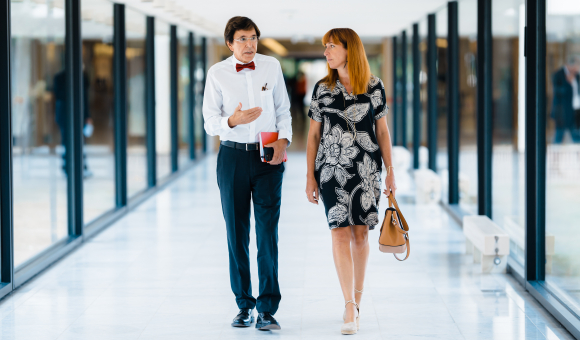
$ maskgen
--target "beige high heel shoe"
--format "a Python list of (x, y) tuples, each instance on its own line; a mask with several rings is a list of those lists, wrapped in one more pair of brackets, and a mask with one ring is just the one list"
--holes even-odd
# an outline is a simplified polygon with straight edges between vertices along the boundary
[[(354, 321), (356, 322), (352, 322), (344, 323), (341, 327), (341, 333), (345, 335), (349, 335), (356, 334), (358, 330), (358, 322)], [(345, 308), (350, 303), (354, 304), (357, 309), (357, 319), (358, 317), (358, 305), (354, 300), (350, 300), (345, 302)]]
[[(357, 326), (357, 330), (360, 329), (360, 309), (358, 304), (356, 304), (357, 312), (356, 322)], [(357, 290), (355, 287), (355, 292), (358, 293), (362, 294), (364, 290), (364, 288), (361, 290)], [(343, 321), (345, 321), (346, 315), (346, 309), (343, 314)]]

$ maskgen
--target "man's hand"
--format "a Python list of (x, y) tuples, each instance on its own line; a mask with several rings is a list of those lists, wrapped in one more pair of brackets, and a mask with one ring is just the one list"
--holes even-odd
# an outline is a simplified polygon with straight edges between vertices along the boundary
[(239, 103), (239, 104), (235, 110), (233, 115), (229, 117), (228, 122), (229, 127), (232, 128), (238, 125), (248, 124), (256, 120), (260, 116), (262, 112), (262, 108), (257, 107), (243, 111), (241, 109), (243, 104)]
[(268, 163), (272, 165), (278, 165), (282, 163), (284, 159), (285, 152), (288, 145), (288, 140), (284, 138), (285, 139), (280, 139), (275, 142), (274, 142), (264, 146), (267, 147), (272, 147), (274, 150), (274, 154), (272, 160)]
[(569, 72), (566, 77), (568, 82), (568, 83), (572, 84), (572, 83), (576, 76), (576, 73), (574, 72)]

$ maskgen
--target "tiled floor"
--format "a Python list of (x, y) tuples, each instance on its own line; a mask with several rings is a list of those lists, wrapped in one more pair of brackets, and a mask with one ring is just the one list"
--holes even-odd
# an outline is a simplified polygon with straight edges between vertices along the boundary
[[(284, 183), (282, 217), (280, 225), (280, 253), (279, 276), (283, 298), (277, 317), (283, 328), (278, 332), (258, 332), (254, 328), (234, 329), (229, 325), (237, 310), (229, 285), (226, 235), (215, 177), (215, 158), (211, 157), (114, 225), (110, 227), (42, 274), (0, 302), (0, 339), (260, 339), (326, 339), (342, 337), (339, 332), (342, 321), (343, 302), (332, 259), (330, 236), (322, 207), (308, 204), (304, 192), (305, 165), (304, 154), (290, 154)], [(377, 244), (378, 230), (371, 233), (371, 254), (361, 312), (361, 329), (355, 338), (371, 339), (574, 339), (517, 283), (507, 275), (480, 275), (470, 256), (463, 254), (464, 240), (461, 230), (439, 206), (417, 206), (403, 203), (402, 208), (411, 227), (412, 254), (408, 261), (400, 263), (391, 256), (379, 252)], [(252, 236), (251, 250), (253, 275), (257, 278), (255, 240)], [(411, 186), (399, 174), (401, 193)]]

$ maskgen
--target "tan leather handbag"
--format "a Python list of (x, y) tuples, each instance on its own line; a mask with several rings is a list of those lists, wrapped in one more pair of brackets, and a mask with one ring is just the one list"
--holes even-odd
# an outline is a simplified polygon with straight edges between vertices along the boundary
[[(389, 206), (385, 213), (385, 218), (381, 227), (379, 239), (379, 251), (386, 253), (392, 253), (398, 261), (404, 261), (409, 257), (410, 251), (409, 237), (408, 233), (409, 229), (408, 225), (392, 194), (388, 196)], [(399, 259), (396, 254), (401, 254), (407, 252), (405, 259)]]

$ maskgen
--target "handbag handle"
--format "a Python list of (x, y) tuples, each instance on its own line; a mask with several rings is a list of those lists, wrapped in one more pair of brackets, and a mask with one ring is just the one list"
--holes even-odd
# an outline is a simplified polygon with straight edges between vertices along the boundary
[(401, 232), (405, 234), (404, 235), (406, 242), (407, 253), (404, 259), (399, 259), (396, 254), (393, 254), (395, 258), (399, 261), (404, 261), (409, 257), (410, 253), (410, 246), (409, 237), (408, 233), (409, 229), (408, 225), (395, 199), (391, 193), (388, 197), (389, 201), (389, 205), (391, 209), (392, 208), (394, 207), (396, 214), (397, 217), (404, 230), (405, 231), (401, 230)]

